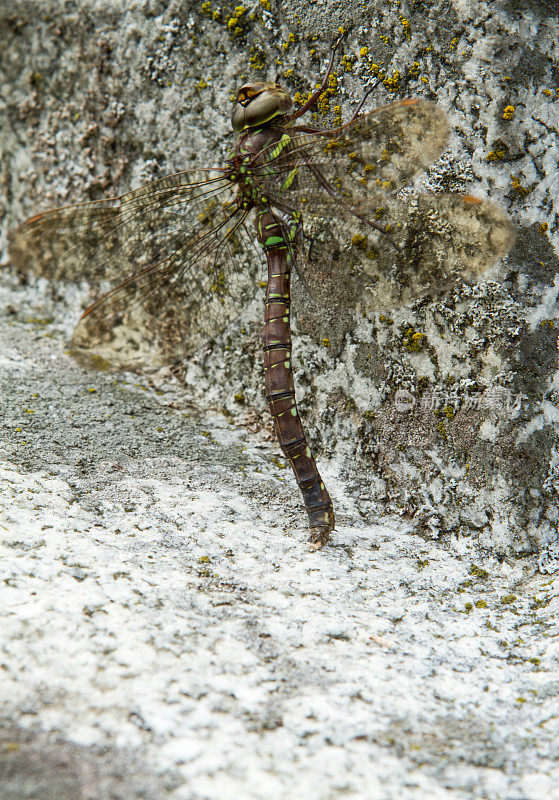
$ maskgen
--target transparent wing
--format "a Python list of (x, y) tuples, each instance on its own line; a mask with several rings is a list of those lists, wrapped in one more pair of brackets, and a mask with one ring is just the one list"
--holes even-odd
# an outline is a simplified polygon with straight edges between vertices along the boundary
[(73, 339), (80, 345), (97, 344), (115, 335), (115, 326), (134, 317), (135, 327), (142, 326), (146, 335), (151, 332), (172, 348), (192, 349), (221, 329), (238, 314), (258, 285), (258, 279), (246, 255), (252, 244), (244, 225), (248, 212), (237, 210), (234, 186), (223, 172), (204, 170), (181, 173), (158, 180), (120, 197), (56, 209), (33, 217), (15, 232), (10, 247), (12, 259), (19, 269), (32, 269), (35, 274), (61, 279), (86, 280), (95, 284), (104, 292), (86, 311)]
[(289, 135), (279, 155), (272, 159), (273, 147), (266, 148), (259, 157), (254, 173), (262, 194), (280, 207), (293, 210), (344, 215), (348, 208), (359, 215), (374, 216), (383, 196), (409, 184), (416, 175), (437, 158), (444, 148), (449, 128), (444, 112), (434, 103), (413, 98), (388, 105), (358, 117), (351, 123), (323, 134), (306, 133)]
[(355, 327), (355, 318), (369, 317), (372, 312), (408, 305), (421, 297), (434, 297), (461, 282), (475, 280), (508, 252), (515, 239), (514, 229), (504, 210), (489, 201), (467, 196), (444, 194), (440, 195), (415, 195), (404, 198), (385, 199), (385, 217), (390, 220), (390, 231), (402, 247), (399, 252), (387, 244), (382, 234), (359, 222), (350, 229), (343, 217), (310, 217), (305, 221), (306, 236), (297, 235), (298, 247), (292, 249), (292, 257), (300, 280), (294, 284), (295, 305), (300, 326), (318, 339), (342, 340), (345, 332)]
[[(401, 199), (394, 195), (440, 155), (450, 130), (444, 113), (434, 103), (413, 99), (387, 105), (323, 135), (314, 133), (288, 134), (278, 155), (276, 145), (263, 151), (254, 172), (261, 193), (271, 199), (294, 243), (291, 256), (300, 280), (294, 286), (300, 323), (317, 337), (329, 339), (355, 325), (355, 315), (404, 305), (426, 295), (435, 295), (462, 280), (468, 280), (490, 267), (512, 247), (515, 230), (503, 210), (488, 201), (454, 195), (410, 195)], [(306, 235), (295, 231), (302, 211)], [(398, 247), (393, 248), (381, 232), (385, 232)]]
[(179, 216), (189, 212), (196, 219), (197, 213), (203, 213), (210, 201), (230, 187), (228, 178), (218, 171), (199, 170), (178, 173), (152, 182), (126, 194), (93, 202), (75, 204), (40, 213), (28, 220), (13, 233), (10, 243), (11, 260), (17, 268), (53, 279), (98, 281), (103, 280), (118, 280), (137, 267), (137, 257), (144, 252), (146, 243), (155, 246), (178, 228)]

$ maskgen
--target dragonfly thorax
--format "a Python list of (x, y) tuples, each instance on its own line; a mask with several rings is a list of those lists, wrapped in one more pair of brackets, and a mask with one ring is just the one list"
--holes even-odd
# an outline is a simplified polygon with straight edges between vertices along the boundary
[(288, 93), (276, 84), (272, 83), (250, 83), (242, 86), (237, 93), (237, 101), (232, 114), (232, 126), (235, 131), (242, 131), (248, 128), (253, 128), (264, 124), (278, 116), (288, 114), (292, 108), (292, 100)]
[(237, 184), (241, 193), (242, 201), (251, 206), (260, 205), (268, 202), (262, 184), (266, 176), (266, 162), (272, 158), (275, 146), (281, 141), (284, 134), (284, 128), (269, 125), (256, 130), (251, 128), (242, 132), (236, 142), (230, 162), (232, 169), (232, 178)]

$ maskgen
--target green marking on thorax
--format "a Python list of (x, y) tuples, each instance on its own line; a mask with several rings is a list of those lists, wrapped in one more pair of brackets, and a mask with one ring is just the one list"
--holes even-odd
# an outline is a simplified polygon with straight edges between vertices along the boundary
[(291, 140), (290, 136), (284, 133), (281, 139), (276, 146), (270, 153), (270, 158), (273, 159), (277, 158), (287, 146)]
[(290, 188), (297, 174), (299, 169), (298, 167), (294, 167), (291, 171), (286, 179), (283, 184), (281, 188), (285, 190)]

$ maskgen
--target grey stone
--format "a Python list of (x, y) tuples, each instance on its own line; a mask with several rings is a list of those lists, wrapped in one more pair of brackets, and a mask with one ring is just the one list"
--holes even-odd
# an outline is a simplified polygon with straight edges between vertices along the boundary
[(470, 527), (476, 529), (482, 529), (488, 524), (489, 518), (486, 512), (478, 509), (465, 507), (460, 512), (460, 520)]

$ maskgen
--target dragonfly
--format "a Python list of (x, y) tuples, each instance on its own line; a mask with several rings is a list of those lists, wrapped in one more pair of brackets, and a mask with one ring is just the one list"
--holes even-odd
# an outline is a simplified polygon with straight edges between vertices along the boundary
[(120, 196), (66, 206), (37, 214), (18, 228), (11, 238), (11, 259), (18, 268), (61, 280), (76, 275), (93, 283), (107, 280), (109, 288), (86, 309), (74, 335), (74, 342), (84, 346), (114, 334), (115, 327), (133, 317), (140, 326), (156, 314), (160, 333), (170, 348), (192, 353), (243, 312), (259, 284), (251, 251), (256, 248), (267, 262), (263, 339), (266, 399), (281, 450), (292, 467), (308, 515), (310, 548), (325, 545), (335, 525), (334, 506), (307, 441), (296, 402), (291, 341), (291, 275), (296, 275), (298, 291), (310, 297), (330, 320), (344, 311), (365, 319), (377, 308), (387, 307), (438, 291), (480, 272), (508, 252), (515, 234), (506, 213), (487, 200), (453, 194), (423, 195), (404, 190), (442, 153), (450, 130), (445, 114), (433, 101), (409, 97), (361, 114), (366, 95), (348, 122), (328, 129), (297, 122), (317, 105), (332, 72), (337, 42), (320, 85), (297, 111), (288, 92), (278, 81), (245, 83), (238, 91), (231, 119), (235, 139), (224, 166), (183, 171), (154, 181)]

